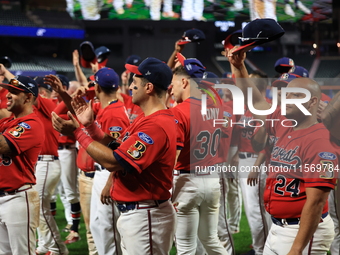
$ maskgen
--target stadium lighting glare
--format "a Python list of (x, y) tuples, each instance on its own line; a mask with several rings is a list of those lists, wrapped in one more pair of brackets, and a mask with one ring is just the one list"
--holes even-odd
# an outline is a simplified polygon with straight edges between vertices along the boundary
[(314, 50), (315, 49), (317, 48), (317, 44), (315, 42), (313, 45)]

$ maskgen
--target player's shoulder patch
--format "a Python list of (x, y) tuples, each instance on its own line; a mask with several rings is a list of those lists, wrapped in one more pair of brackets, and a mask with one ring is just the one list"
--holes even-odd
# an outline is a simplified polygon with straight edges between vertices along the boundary
[(142, 132), (139, 132), (138, 135), (139, 138), (145, 142), (149, 144), (154, 144), (154, 142), (152, 138), (148, 135)]
[(9, 130), (9, 132), (13, 137), (18, 138), (25, 132), (25, 129), (21, 126), (17, 126)]
[(175, 118), (175, 123), (178, 124), (180, 122), (176, 119)]
[(228, 113), (230, 112), (224, 111), (223, 114), (224, 117), (230, 117), (228, 118), (232, 117), (232, 114)]
[(20, 122), (18, 125), (26, 129), (31, 129), (31, 126), (28, 124), (24, 122)]
[(112, 132), (117, 132), (122, 131), (123, 128), (119, 126), (113, 126), (108, 129)]
[(327, 160), (334, 160), (338, 157), (336, 155), (330, 152), (321, 152), (318, 154), (320, 158)]

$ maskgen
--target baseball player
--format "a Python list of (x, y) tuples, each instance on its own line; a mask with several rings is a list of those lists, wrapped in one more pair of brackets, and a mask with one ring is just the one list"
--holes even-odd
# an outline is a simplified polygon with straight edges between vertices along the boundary
[[(74, 137), (60, 135), (59, 138), (58, 153), (61, 166), (61, 181), (63, 190), (65, 194), (65, 199), (61, 195), (61, 199), (64, 205), (65, 211), (65, 217), (67, 220), (67, 226), (65, 227), (65, 231), (69, 231), (70, 233), (67, 237), (65, 243), (72, 243), (81, 239), (78, 233), (78, 229), (80, 220), (80, 216), (81, 210), (79, 200), (79, 192), (77, 184), (78, 176), (78, 169), (76, 165), (76, 157), (77, 155)], [(69, 89), (68, 92), (71, 95), (74, 91), (69, 88), (69, 81), (66, 77), (61, 75), (57, 75), (58, 78), (63, 85), (64, 89)], [(62, 106), (58, 105), (54, 112), (60, 114), (64, 114), (63, 117), (67, 118), (66, 114), (67, 110)], [(61, 94), (58, 96), (61, 97), (59, 100), (60, 101), (63, 95)], [(46, 83), (51, 86), (52, 86), (52, 83)], [(66, 110), (63, 112), (61, 111)]]
[[(106, 254), (121, 254), (120, 241), (120, 237), (117, 228), (117, 220), (120, 213), (117, 207), (112, 202), (110, 198), (110, 189), (112, 185), (112, 177), (110, 173), (97, 164), (98, 171), (96, 173), (93, 180), (91, 203), (90, 226), (91, 230), (99, 255)], [(101, 69), (94, 75), (95, 79), (95, 90), (96, 96), (99, 100), (101, 106), (96, 115), (96, 120), (101, 130), (115, 139), (119, 138), (124, 132), (129, 125), (129, 120), (124, 105), (117, 97), (117, 92), (119, 85), (119, 77), (113, 69), (105, 67)], [(107, 182), (109, 186), (106, 194), (104, 191)], [(105, 239), (101, 238), (105, 235)]]
[[(330, 249), (332, 255), (339, 255), (340, 249), (340, 231), (339, 226), (340, 218), (339, 220), (340, 210), (340, 206), (339, 204), (340, 198), (339, 179), (337, 182), (337, 188), (331, 191), (329, 198), (329, 203), (330, 209), (329, 211), (334, 223), (335, 237)], [(327, 128), (330, 132), (333, 137), (338, 140), (340, 139), (339, 126), (339, 119), (335, 116), (339, 116), (340, 107), (339, 102), (340, 93), (337, 93), (329, 103), (324, 110), (321, 115), (322, 121)]]
[(38, 86), (34, 80), (28, 77), (19, 75), (15, 76), (8, 71), (1, 63), (0, 65), (0, 74), (5, 76), (9, 80), (9, 84), (0, 84), (0, 86), (8, 90), (7, 96), (7, 110), (11, 112), (11, 117), (0, 119), (0, 155), (1, 153), (0, 173), (0, 254), (35, 254), (36, 242), (36, 229), (39, 224), (39, 193), (32, 188), (36, 181), (34, 174), (35, 170), (35, 165), (44, 140), (44, 128), (38, 117), (33, 111), (33, 103), (38, 95)]
[[(197, 83), (191, 79), (203, 77), (205, 69), (201, 62), (196, 59), (184, 59), (183, 55), (179, 54), (177, 55), (180, 65), (173, 70), (174, 75), (172, 82), (172, 93), (178, 105), (172, 109), (178, 122), (178, 147), (182, 147), (178, 157), (174, 172), (174, 179), (172, 200), (177, 206), (177, 219), (178, 223), (176, 231), (176, 242), (177, 254), (195, 254), (197, 245), (197, 235), (208, 254), (229, 254), (222, 245), (217, 235), (217, 231), (220, 197), (220, 187), (218, 175), (212, 177), (210, 171), (194, 172), (195, 166), (201, 165), (209, 166), (213, 166), (218, 163), (217, 149), (220, 144), (210, 147), (210, 143), (218, 142), (221, 135), (221, 129), (212, 127), (212, 118), (205, 116), (201, 118), (190, 118), (200, 112), (201, 108), (201, 91), (197, 89)], [(209, 113), (215, 113), (215, 118), (222, 119), (222, 111), (216, 106), (208, 104), (208, 109)]]
[[(299, 87), (308, 90), (311, 94), (311, 99), (304, 105), (312, 115), (305, 115), (293, 104), (287, 105), (286, 112), (286, 117), (280, 115), (280, 109), (268, 116), (253, 116), (257, 118), (280, 119), (273, 126), (267, 125), (260, 128), (261, 139), (257, 140), (264, 149), (267, 131), (269, 135), (274, 135), (277, 139), (272, 152), (269, 166), (273, 167), (268, 174), (264, 198), (266, 211), (271, 214), (273, 222), (266, 243), (263, 254), (289, 254), (326, 254), (334, 237), (334, 232), (332, 219), (328, 214), (328, 205), (327, 200), (330, 190), (334, 188), (336, 181), (333, 170), (339, 163), (337, 150), (331, 140), (327, 139), (330, 135), (324, 125), (318, 122), (316, 116), (318, 104), (321, 97), (320, 87), (316, 82), (308, 78), (299, 78), (289, 82), (288, 87), (294, 88)], [(236, 78), (247, 78), (248, 74), (244, 64), (245, 52), (233, 55), (231, 50), (226, 53), (233, 67)], [(254, 89), (253, 99), (255, 109), (269, 109), (270, 106), (255, 87), (248, 81), (237, 84), (245, 92), (250, 85)], [(285, 127), (279, 122), (287, 118), (296, 120), (298, 124), (294, 127)], [(300, 93), (289, 93), (288, 98), (304, 98), (306, 94)], [(313, 167), (321, 170), (316, 172), (310, 171)]]
[[(40, 221), (38, 229), (38, 247), (36, 251), (37, 254), (45, 254), (49, 251), (54, 254), (63, 254), (67, 252), (67, 249), (60, 236), (58, 227), (52, 214), (50, 208), (51, 197), (53, 194), (56, 187), (60, 180), (61, 168), (58, 156), (58, 139), (59, 135), (58, 132), (53, 129), (51, 119), (51, 113), (54, 109), (56, 105), (52, 100), (40, 96), (35, 100), (34, 107), (34, 111), (43, 124), (45, 132), (45, 139), (44, 144), (38, 158), (35, 175), (37, 184), (34, 188), (39, 194), (41, 204), (40, 207)], [(42, 79), (38, 79), (41, 88)]]
[[(144, 113), (127, 128), (125, 135), (117, 140), (118, 143), (110, 143), (111, 148), (117, 148), (112, 153), (112, 149), (93, 140), (79, 128), (75, 129), (75, 136), (79, 142), (86, 150), (101, 166), (114, 173), (113, 185), (111, 189), (111, 195), (121, 213), (117, 223), (118, 229), (122, 239), (121, 243), (123, 252), (129, 254), (168, 254), (172, 246), (176, 221), (175, 211), (169, 199), (172, 182), (172, 172), (176, 156), (176, 135), (173, 131), (176, 127), (175, 119), (170, 110), (166, 109), (164, 104), (167, 90), (172, 78), (172, 73), (169, 67), (160, 60), (151, 57), (146, 59), (138, 66), (126, 65), (127, 69), (135, 74), (131, 86), (133, 103), (139, 105)], [(76, 110), (78, 119), (84, 125), (91, 136), (96, 140), (101, 140), (107, 136), (91, 121), (91, 112), (83, 100), (78, 97), (73, 100), (73, 106)], [(72, 122), (63, 120), (53, 113), (54, 127), (58, 130), (63, 132), (66, 123), (74, 128), (79, 127), (78, 122), (72, 118)]]
[(204, 1), (202, 0), (185, 0), (182, 2), (181, 13), (181, 19), (185, 21), (190, 21), (194, 20), (201, 21), (206, 21), (206, 19), (203, 15), (204, 5)]

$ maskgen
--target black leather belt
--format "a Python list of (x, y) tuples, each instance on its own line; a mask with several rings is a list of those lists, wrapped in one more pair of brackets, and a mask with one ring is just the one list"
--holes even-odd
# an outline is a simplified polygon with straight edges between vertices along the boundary
[(57, 157), (59, 156), (47, 155), (39, 155), (38, 157), (38, 161), (51, 161), (60, 159)]
[(73, 144), (64, 144), (66, 145), (62, 144), (59, 144), (58, 149), (58, 150), (69, 149), (74, 149), (75, 147), (75, 145)]
[(32, 188), (32, 185), (31, 184), (27, 184), (23, 186), (16, 190), (8, 191), (7, 191), (0, 189), (0, 197), (6, 196), (9, 195), (13, 195), (19, 192), (25, 191)]
[[(126, 212), (130, 210), (139, 209), (145, 209), (157, 207), (161, 204), (167, 201), (168, 201), (168, 199), (166, 200), (153, 200), (154, 202), (154, 204), (147, 205), (149, 204), (142, 202), (144, 201), (136, 202), (116, 202), (116, 205), (119, 211), (122, 212)], [(140, 204), (143, 203), (143, 205)]]
[(240, 159), (244, 159), (249, 158), (253, 156), (253, 153), (239, 153), (239, 157)]
[(95, 176), (95, 172), (89, 172), (81, 171), (86, 177), (93, 178)]
[[(295, 225), (299, 224), (300, 220), (300, 218), (288, 218), (286, 219), (276, 218), (272, 216), (271, 219), (272, 217), (272, 222), (277, 225), (279, 226), (290, 225)], [(327, 212), (323, 214), (322, 214), (321, 218), (324, 219), (328, 214), (328, 212)]]

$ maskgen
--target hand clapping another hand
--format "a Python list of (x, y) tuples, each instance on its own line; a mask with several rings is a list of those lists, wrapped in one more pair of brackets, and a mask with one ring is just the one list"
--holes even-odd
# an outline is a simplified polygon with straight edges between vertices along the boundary
[(80, 126), (78, 122), (73, 116), (70, 112), (68, 112), (68, 116), (70, 119), (71, 120), (66, 120), (57, 115), (55, 112), (52, 112), (52, 127), (60, 133), (67, 136), (72, 136), (74, 131)]
[(93, 123), (94, 119), (94, 114), (92, 108), (92, 102), (90, 99), (89, 103), (86, 103), (84, 99), (80, 96), (75, 96), (72, 100), (72, 102), (71, 103), (75, 113), (76, 113), (77, 118), (81, 124), (82, 124), (86, 127)]

